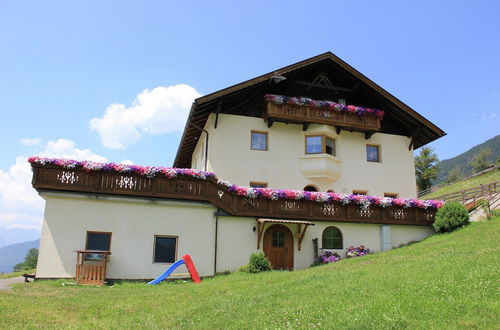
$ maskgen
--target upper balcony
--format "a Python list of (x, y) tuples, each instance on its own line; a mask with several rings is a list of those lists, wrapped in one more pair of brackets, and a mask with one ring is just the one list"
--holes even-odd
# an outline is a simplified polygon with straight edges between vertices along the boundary
[(381, 123), (384, 113), (383, 111), (369, 108), (347, 105), (326, 101), (317, 101), (305, 98), (299, 98), (274, 95), (266, 95), (263, 116), (270, 126), (273, 121), (282, 121), (299, 124), (308, 124), (312, 123), (329, 125), (342, 129), (359, 131), (364, 132), (378, 132), (381, 128)]

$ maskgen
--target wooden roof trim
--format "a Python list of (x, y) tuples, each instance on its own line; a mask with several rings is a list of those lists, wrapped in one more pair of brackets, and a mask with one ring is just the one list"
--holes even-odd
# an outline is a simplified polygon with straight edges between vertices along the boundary
[(430, 128), (439, 135), (442, 136), (446, 134), (445, 132), (428, 120), (410, 107), (390, 93), (367, 77), (344, 61), (332, 53), (328, 52), (328, 56), (333, 60), (340, 65), (345, 69), (354, 75), (376, 91), (385, 97), (397, 106), (401, 108), (414, 117), (423, 122)]
[(284, 74), (296, 70), (300, 68), (328, 58), (329, 54), (333, 55), (330, 51), (325, 53), (321, 54), (305, 60), (296, 63), (268, 73), (259, 76), (234, 85), (212, 93), (201, 97), (195, 100), (196, 104), (200, 105), (236, 91), (246, 88), (265, 81), (269, 80), (272, 75), (277, 74)]
[(336, 63), (352, 74), (357, 78), (365, 83), (377, 92), (382, 95), (398, 107), (401, 108), (410, 115), (423, 123), (427, 126), (439, 136), (444, 136), (446, 133), (438, 127), (417, 112), (377, 84), (357, 70), (331, 52), (327, 52), (296, 63), (243, 82), (223, 89), (199, 98), (195, 100), (197, 105), (201, 105), (208, 102), (223, 96), (268, 80), (273, 74), (285, 74), (289, 72), (325, 59), (329, 59)]

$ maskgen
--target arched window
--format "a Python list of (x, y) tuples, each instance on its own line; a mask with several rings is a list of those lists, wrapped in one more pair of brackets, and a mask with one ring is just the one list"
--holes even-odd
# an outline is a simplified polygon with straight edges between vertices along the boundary
[(342, 234), (340, 230), (338, 228), (331, 226), (332, 227), (328, 227), (323, 231), (322, 240), (322, 248), (325, 249), (343, 249), (343, 243)]
[(319, 190), (315, 187), (311, 185), (307, 185), (303, 190), (305, 191), (316, 192)]

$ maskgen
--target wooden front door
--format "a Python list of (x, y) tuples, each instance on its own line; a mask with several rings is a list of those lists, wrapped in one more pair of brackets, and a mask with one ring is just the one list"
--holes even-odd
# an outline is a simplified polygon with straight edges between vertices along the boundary
[(263, 245), (264, 253), (271, 264), (273, 269), (293, 270), (293, 255), (294, 251), (293, 246), (293, 236), (289, 229), (283, 225), (276, 224), (269, 227), (265, 232)]

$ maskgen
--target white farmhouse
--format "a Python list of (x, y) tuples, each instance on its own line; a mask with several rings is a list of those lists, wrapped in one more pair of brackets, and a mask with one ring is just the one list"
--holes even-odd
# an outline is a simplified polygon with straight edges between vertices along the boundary
[[(36, 278), (69, 278), (78, 276), (100, 281), (102, 276), (113, 279), (153, 279), (186, 253), (191, 256), (201, 276), (210, 276), (223, 271), (233, 271), (247, 263), (250, 253), (262, 250), (275, 268), (292, 270), (309, 267), (323, 251), (334, 251), (343, 256), (348, 246), (364, 245), (377, 253), (430, 235), (437, 202), (415, 200), (416, 190), (413, 150), (445, 135), (443, 131), (333, 54), (328, 52), (199, 98), (194, 101), (174, 163), (174, 168), (146, 167), (32, 158), (33, 186), (46, 201), (45, 212)], [(105, 257), (87, 251), (107, 251)]]

